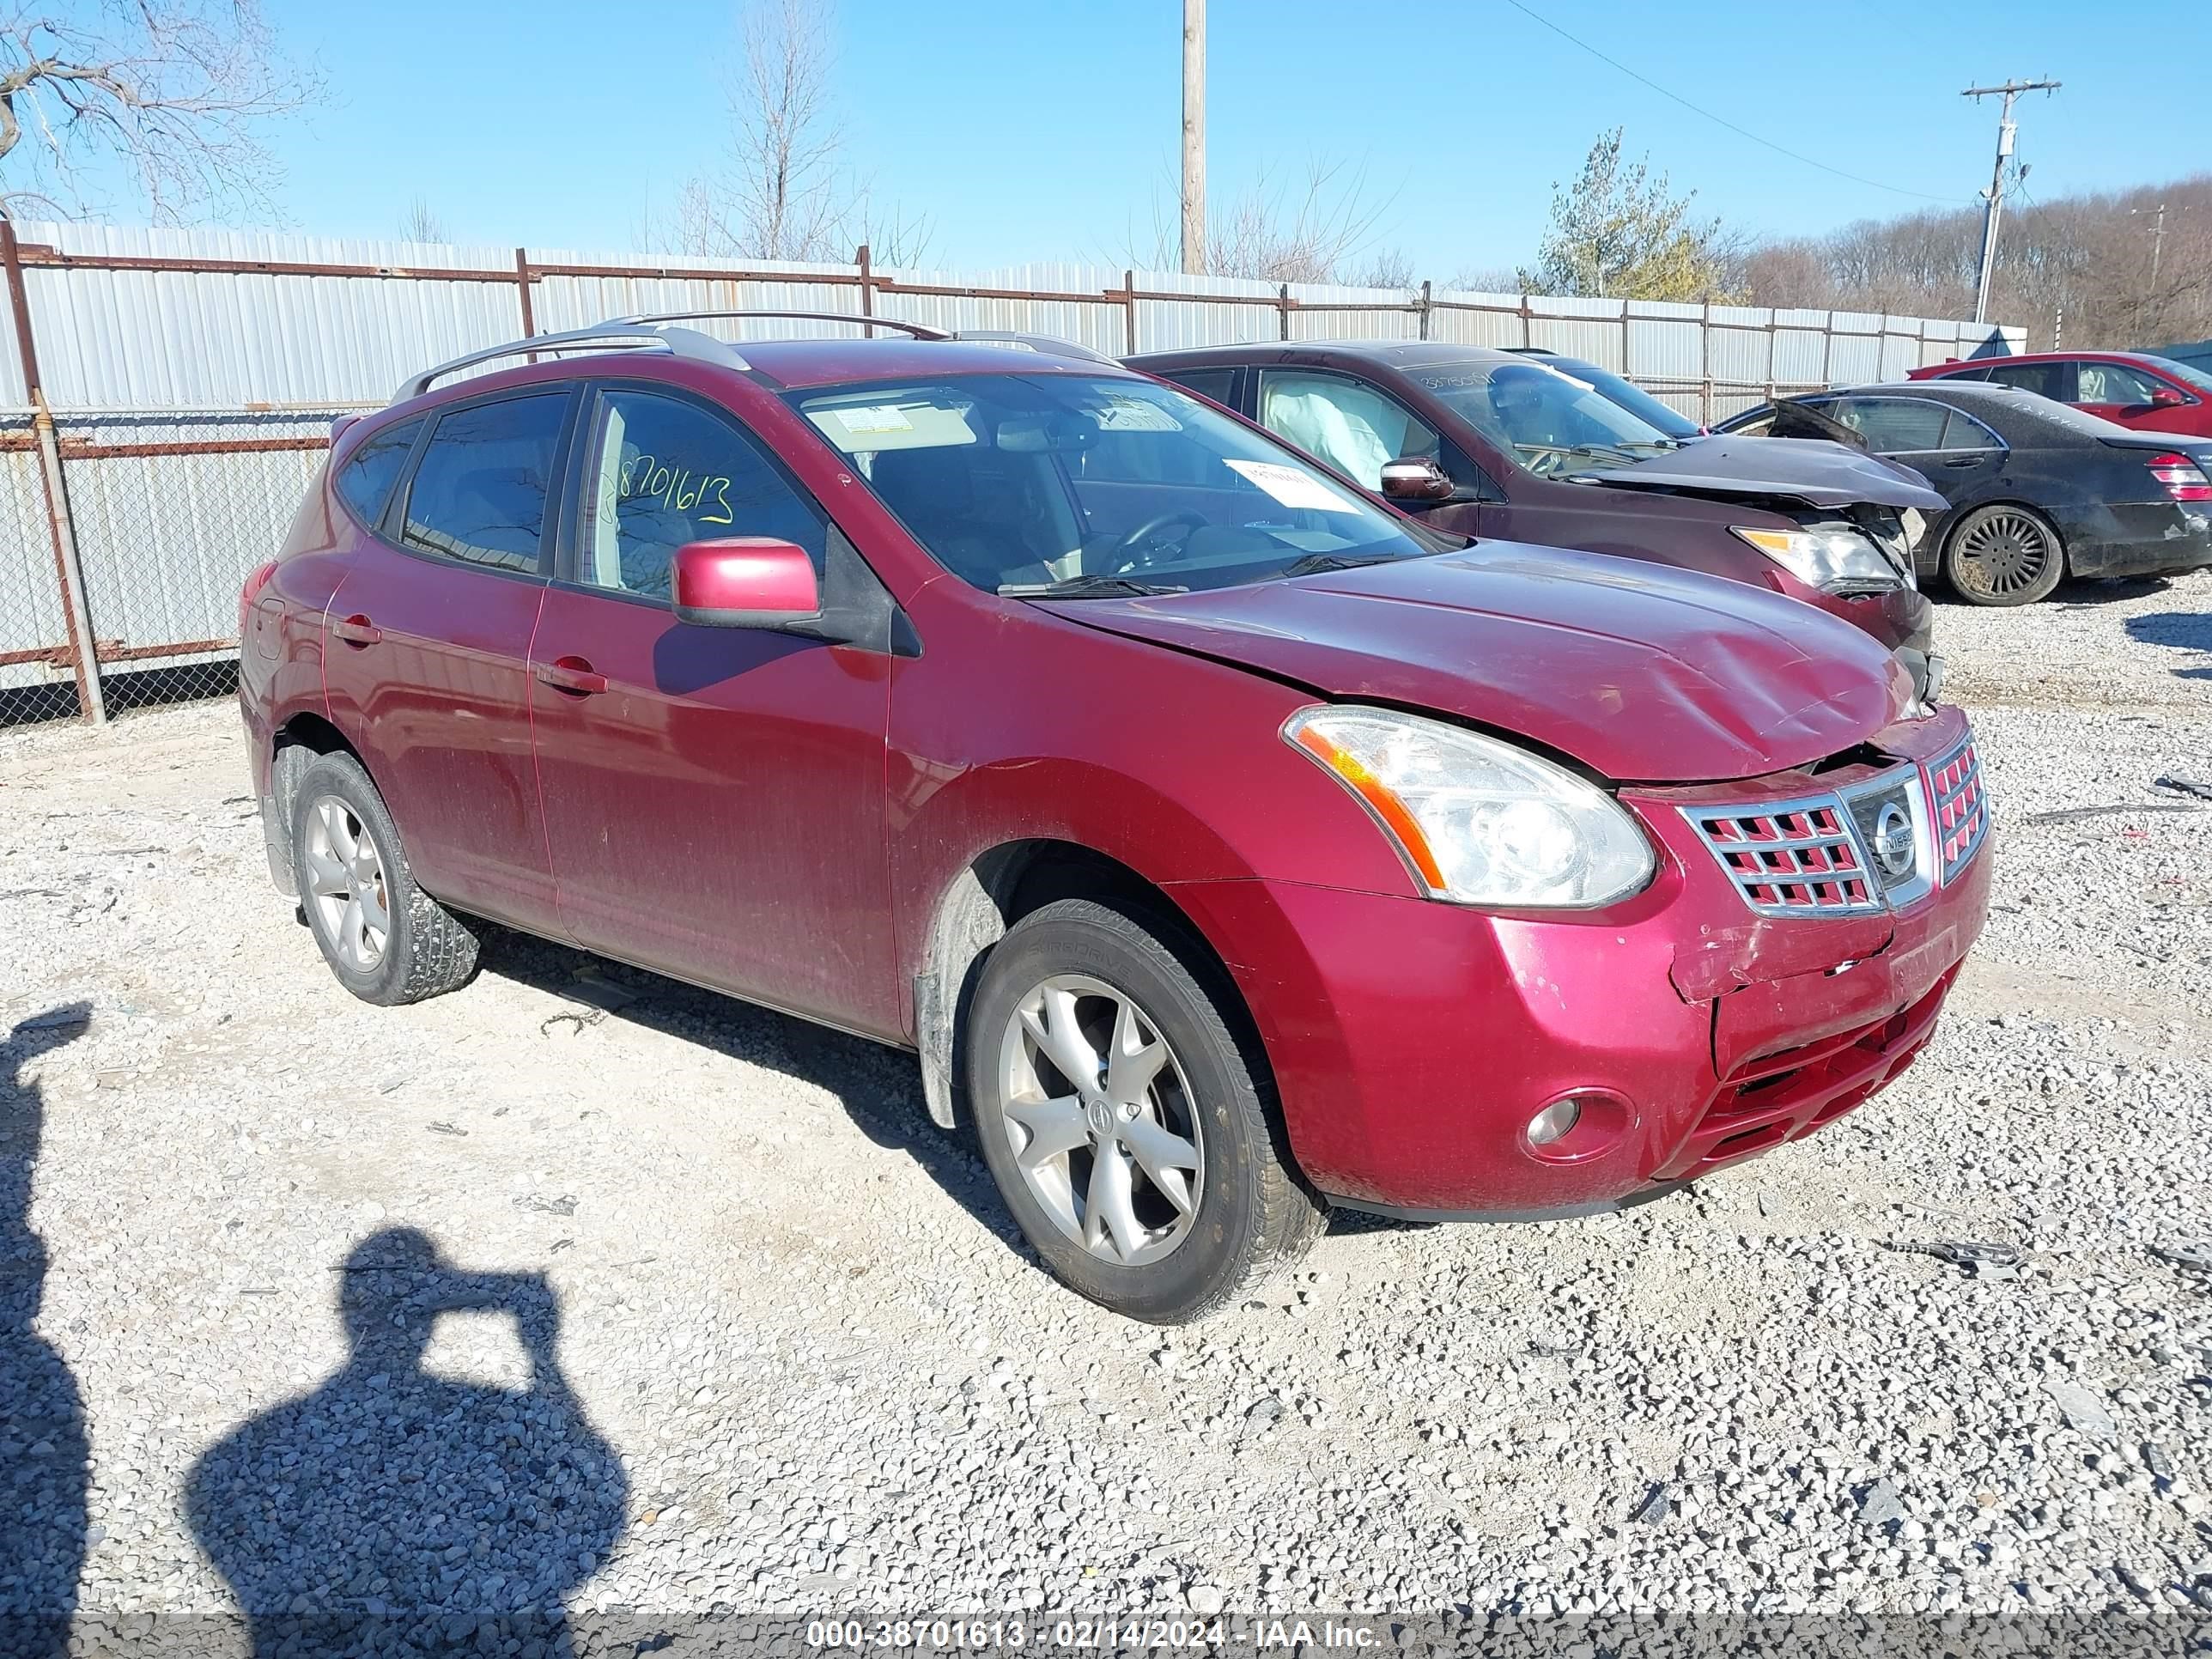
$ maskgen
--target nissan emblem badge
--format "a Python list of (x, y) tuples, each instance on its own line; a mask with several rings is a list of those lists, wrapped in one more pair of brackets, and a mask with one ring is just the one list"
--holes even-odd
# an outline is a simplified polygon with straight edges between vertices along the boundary
[(1883, 805), (1875, 822), (1875, 852), (1884, 873), (1893, 878), (1911, 874), (1914, 865), (1914, 846), (1912, 829), (1908, 813), (1899, 803), (1892, 800)]

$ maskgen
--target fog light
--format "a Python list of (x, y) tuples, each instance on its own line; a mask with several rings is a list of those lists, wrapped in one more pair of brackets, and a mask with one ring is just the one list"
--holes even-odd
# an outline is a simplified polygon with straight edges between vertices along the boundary
[(1581, 1118), (1581, 1104), (1576, 1097), (1571, 1097), (1554, 1102), (1530, 1119), (1526, 1133), (1531, 1146), (1542, 1146), (1559, 1140), (1574, 1128)]

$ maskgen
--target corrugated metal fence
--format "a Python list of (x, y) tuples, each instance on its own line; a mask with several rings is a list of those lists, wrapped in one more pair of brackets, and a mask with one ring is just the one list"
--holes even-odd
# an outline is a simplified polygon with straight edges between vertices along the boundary
[[(0, 227), (13, 328), (0, 329), (0, 722), (109, 711), (150, 700), (221, 693), (232, 683), (239, 583), (277, 544), (340, 411), (379, 406), (409, 373), (473, 349), (630, 313), (720, 308), (794, 309), (1057, 335), (1114, 356), (1228, 341), (1364, 337), (1548, 347), (1619, 369), (1693, 417), (1711, 422), (1778, 392), (1892, 378), (1927, 362), (2020, 347), (2019, 331), (1885, 315), (1462, 293), (1291, 285), (1052, 263), (969, 274), (874, 268), (863, 247), (852, 265), (810, 265), (23, 222)], [(840, 333), (836, 324), (763, 321), (742, 325), (744, 337)]]

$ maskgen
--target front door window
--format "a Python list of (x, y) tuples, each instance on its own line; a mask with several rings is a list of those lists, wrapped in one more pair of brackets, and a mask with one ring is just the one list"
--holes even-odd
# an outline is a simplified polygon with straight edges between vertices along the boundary
[(1270, 371), (1262, 379), (1260, 423), (1370, 490), (1380, 490), (1382, 465), (1402, 457), (1424, 457), (1442, 463), (1440, 434), (1374, 386), (1343, 376)]
[(2113, 362), (2085, 361), (2078, 365), (2076, 402), (2087, 405), (2140, 407), (2150, 404), (2154, 392), (2161, 384), (2149, 374), (2127, 365)]
[(601, 395), (589, 458), (578, 579), (587, 586), (666, 602), (672, 599), (672, 565), (676, 550), (688, 542), (734, 537), (767, 537), (805, 547), (821, 569), (825, 540), (823, 522), (743, 434), (727, 421), (686, 400), (639, 391), (615, 390)]

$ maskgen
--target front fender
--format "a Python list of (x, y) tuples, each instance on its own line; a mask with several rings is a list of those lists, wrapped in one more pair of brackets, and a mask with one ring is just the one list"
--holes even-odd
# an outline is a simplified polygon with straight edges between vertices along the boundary
[[(1165, 647), (1089, 629), (986, 596), (962, 596), (916, 615), (925, 653), (897, 663), (892, 686), (886, 796), (890, 863), (902, 985), (927, 969), (933, 930), (948, 894), (993, 849), (1029, 841), (1065, 842), (1113, 860), (1164, 890), (1190, 882), (1279, 878), (1411, 896), (1413, 884), (1393, 848), (1352, 796), (1279, 734), (1290, 714), (1320, 699), (1302, 689)], [(1212, 939), (1217, 952), (1230, 957), (1235, 942)]]

